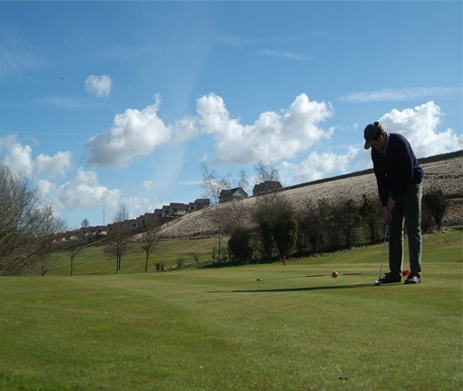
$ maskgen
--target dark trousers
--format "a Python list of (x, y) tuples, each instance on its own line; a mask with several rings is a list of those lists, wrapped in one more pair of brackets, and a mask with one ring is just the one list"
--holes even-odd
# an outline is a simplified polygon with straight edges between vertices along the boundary
[(409, 186), (405, 192), (396, 200), (395, 205), (392, 211), (392, 217), (390, 222), (389, 231), (390, 236), (389, 241), (389, 263), (391, 274), (402, 274), (404, 247), (403, 230), (405, 225), (407, 231), (409, 246), (410, 270), (411, 275), (421, 277), (421, 262), (422, 248), (421, 225), (421, 212), (422, 184), (414, 184)]

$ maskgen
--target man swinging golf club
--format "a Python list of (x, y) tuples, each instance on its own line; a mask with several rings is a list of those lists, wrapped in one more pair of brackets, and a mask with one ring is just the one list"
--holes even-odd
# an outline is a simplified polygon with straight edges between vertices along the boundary
[(390, 271), (385, 278), (380, 279), (380, 284), (400, 282), (402, 273), (403, 257), (403, 236), (404, 218), (409, 242), (410, 274), (404, 284), (416, 284), (421, 282), (421, 253), (422, 249), (421, 228), (421, 207), (423, 171), (418, 162), (408, 141), (400, 134), (387, 134), (379, 122), (367, 126), (364, 131), (365, 149), (371, 149), (371, 156), (377, 181), (379, 197), (384, 208), (384, 223), (389, 225), (389, 263)]

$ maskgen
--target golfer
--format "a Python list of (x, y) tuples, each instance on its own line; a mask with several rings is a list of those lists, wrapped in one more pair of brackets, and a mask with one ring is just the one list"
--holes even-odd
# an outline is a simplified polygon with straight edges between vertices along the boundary
[(371, 156), (377, 181), (379, 196), (384, 209), (384, 218), (385, 224), (389, 224), (389, 261), (390, 273), (380, 280), (381, 283), (392, 283), (401, 281), (403, 261), (403, 236), (404, 218), (409, 242), (410, 274), (404, 284), (416, 284), (421, 282), (421, 254), (422, 250), (421, 225), (421, 207), (423, 171), (418, 162), (408, 141), (400, 134), (386, 133), (384, 129), (378, 122), (367, 126), (364, 131), (365, 144), (364, 148), (368, 150), (371, 146)]

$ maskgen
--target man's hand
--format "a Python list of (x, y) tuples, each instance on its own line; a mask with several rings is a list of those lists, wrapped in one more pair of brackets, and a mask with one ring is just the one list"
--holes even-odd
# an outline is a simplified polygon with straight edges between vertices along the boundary
[(384, 209), (384, 216), (385, 224), (387, 225), (390, 221), (392, 217), (392, 211), (395, 205), (395, 200), (391, 198), (389, 198), (387, 204), (387, 205)]

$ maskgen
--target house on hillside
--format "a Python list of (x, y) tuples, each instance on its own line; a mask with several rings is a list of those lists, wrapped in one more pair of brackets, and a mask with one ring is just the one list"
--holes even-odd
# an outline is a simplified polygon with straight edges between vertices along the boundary
[(185, 215), (188, 211), (188, 206), (187, 204), (177, 203), (171, 203), (169, 206), (169, 216), (172, 217), (177, 217)]
[(169, 205), (164, 205), (161, 210), (161, 219), (164, 219), (169, 217)]
[(107, 236), (107, 226), (96, 226), (95, 235), (98, 238), (102, 236)]
[(56, 234), (52, 234), (53, 240), (54, 243), (61, 242), (67, 241), (66, 240), (66, 233), (54, 233)]
[(199, 210), (210, 206), (210, 199), (196, 199), (194, 203), (194, 210)]
[(257, 195), (262, 194), (273, 192), (283, 188), (280, 182), (278, 181), (265, 181), (265, 182), (258, 184), (255, 185), (253, 189), (253, 195)]
[(141, 230), (147, 229), (145, 228), (149, 226), (151, 227), (154, 226), (155, 222), (155, 214), (153, 213), (145, 213), (144, 215), (137, 217), (136, 222), (136, 229)]
[(157, 223), (161, 223), (162, 219), (162, 209), (155, 209), (154, 212), (154, 221)]
[(131, 219), (129, 220), (125, 220), (123, 224), (123, 229), (128, 230), (132, 230), (136, 229), (136, 219)]
[(210, 206), (210, 199), (198, 199), (193, 202), (189, 203), (189, 207), (188, 212), (191, 212), (205, 208)]
[(79, 235), (80, 231), (81, 230), (73, 230), (71, 231), (66, 231), (65, 235), (67, 240), (70, 240), (77, 239)]
[(219, 196), (219, 204), (222, 203), (227, 202), (234, 201), (246, 198), (248, 197), (248, 194), (240, 187), (236, 188), (227, 190), (222, 190)]

